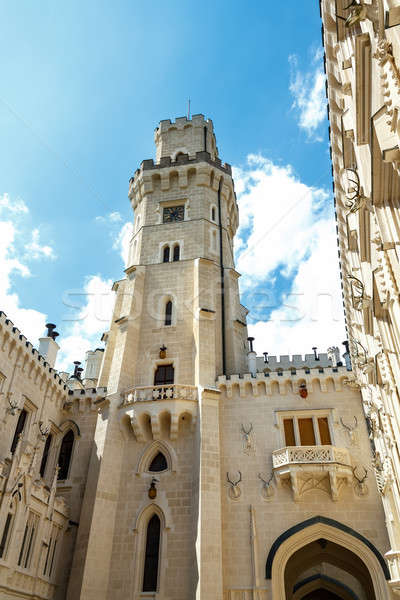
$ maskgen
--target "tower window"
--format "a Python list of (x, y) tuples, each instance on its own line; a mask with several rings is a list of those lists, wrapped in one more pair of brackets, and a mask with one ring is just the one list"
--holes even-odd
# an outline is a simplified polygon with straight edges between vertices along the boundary
[(215, 207), (212, 207), (211, 214), (211, 220), (215, 222), (216, 220), (216, 211)]
[(165, 246), (163, 252), (163, 262), (165, 263), (169, 262), (170, 254), (170, 250), (169, 246)]
[(172, 323), (172, 301), (168, 301), (166, 304), (165, 313), (165, 326), (170, 326)]
[(159, 365), (155, 373), (154, 382), (154, 386), (161, 385), (166, 385), (174, 383), (174, 368), (172, 364), (167, 365)]
[(180, 248), (178, 244), (174, 246), (173, 253), (173, 261), (179, 261), (180, 257)]
[(74, 441), (74, 434), (72, 430), (69, 430), (64, 436), (61, 445), (58, 462), (59, 469), (58, 476), (58, 480), (63, 480), (67, 479), (71, 460), (72, 452)]
[(46, 439), (46, 441), (44, 446), (42, 458), (40, 468), (40, 474), (43, 479), (45, 473), (47, 462), (52, 440), (52, 436), (53, 435), (49, 434)]
[(157, 591), (158, 577), (159, 554), (160, 544), (160, 519), (155, 513), (151, 518), (148, 523), (146, 537), (146, 543), (144, 567), (142, 592), (153, 592)]
[(165, 456), (160, 452), (158, 452), (151, 462), (148, 470), (152, 472), (159, 472), (164, 471), (168, 469), (168, 465)]
[(15, 451), (18, 441), (20, 435), (23, 431), (25, 426), (27, 416), (27, 412), (24, 408), (20, 413), (17, 423), (15, 431), (10, 450), (13, 455)]

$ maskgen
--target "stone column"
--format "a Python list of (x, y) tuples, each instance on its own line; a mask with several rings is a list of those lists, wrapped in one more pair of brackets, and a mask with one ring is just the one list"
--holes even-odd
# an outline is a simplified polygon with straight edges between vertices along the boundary
[(221, 491), (220, 456), (219, 407), (219, 398), (220, 394), (218, 390), (204, 388), (199, 399), (200, 418), (199, 423), (199, 448), (200, 452), (199, 479), (199, 504), (198, 527), (196, 546), (198, 573), (198, 583), (196, 593), (196, 600), (223, 600), (222, 553)]

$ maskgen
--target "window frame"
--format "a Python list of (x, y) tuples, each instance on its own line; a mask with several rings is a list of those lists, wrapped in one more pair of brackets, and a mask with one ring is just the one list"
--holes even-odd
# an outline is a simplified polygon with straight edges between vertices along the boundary
[[(7, 560), (8, 549), (9, 549), (13, 532), (17, 510), (16, 500), (13, 500), (10, 505), (7, 514), (6, 519), (3, 525), (3, 528), (0, 535), (0, 544), (4, 544), (0, 548), (1, 553), (0, 556), (0, 560), (5, 561)], [(8, 522), (7, 532), (6, 530), (7, 522)], [(8, 521), (8, 516), (10, 518)]]
[(26, 570), (30, 570), (32, 563), (32, 559), (34, 555), (36, 543), (38, 536), (38, 531), (40, 527), (40, 515), (30, 509), (26, 520), (17, 564), (19, 568)]
[[(287, 447), (284, 426), (284, 421), (287, 419), (293, 419), (294, 434), (296, 447), (302, 446), (298, 422), (299, 419), (306, 418), (312, 418), (315, 441), (315, 446), (320, 446), (325, 445), (334, 446), (333, 418), (332, 409), (307, 409), (305, 410), (299, 410), (277, 411), (277, 424), (280, 431), (281, 440), (283, 443), (283, 447)], [(330, 439), (330, 444), (322, 444), (318, 422), (319, 418), (326, 418), (327, 420)]]

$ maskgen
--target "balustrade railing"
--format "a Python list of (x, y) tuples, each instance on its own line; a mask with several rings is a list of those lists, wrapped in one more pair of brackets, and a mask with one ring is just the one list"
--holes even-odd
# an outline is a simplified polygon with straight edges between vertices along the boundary
[(293, 446), (287, 447), (274, 451), (272, 455), (273, 461), (273, 467), (276, 468), (286, 465), (292, 464), (317, 463), (323, 464), (330, 463), (337, 463), (351, 466), (351, 461), (349, 453), (345, 448), (339, 448), (329, 445), (322, 446)]
[(195, 386), (179, 384), (165, 384), (167, 385), (149, 386), (139, 386), (127, 391), (125, 394), (125, 403), (146, 402), (150, 401), (178, 399), (197, 401), (197, 387)]

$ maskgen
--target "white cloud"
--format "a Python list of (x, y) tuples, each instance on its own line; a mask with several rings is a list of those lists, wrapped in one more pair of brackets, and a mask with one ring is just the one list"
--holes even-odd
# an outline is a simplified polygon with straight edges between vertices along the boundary
[(27, 214), (29, 210), (25, 203), (20, 199), (11, 200), (10, 196), (6, 193), (2, 194), (4, 195), (0, 195), (0, 213), (6, 211), (13, 213)]
[(106, 223), (110, 222), (113, 223), (117, 223), (122, 221), (122, 217), (120, 213), (117, 211), (113, 212), (112, 212), (105, 216), (97, 216), (95, 217), (95, 221), (101, 223)]
[(12, 289), (11, 277), (15, 272), (25, 277), (29, 277), (31, 273), (28, 267), (18, 258), (15, 246), (15, 240), (17, 231), (14, 225), (11, 221), (0, 221), (0, 262), (1, 266), (0, 273), (0, 307), (29, 340), (37, 340), (42, 335), (46, 321), (46, 315), (33, 309), (26, 309), (21, 307), (19, 297)]
[(53, 248), (47, 245), (40, 245), (40, 238), (39, 229), (34, 229), (32, 232), (32, 237), (31, 242), (25, 245), (25, 248), (28, 253), (26, 257), (28, 259), (38, 259), (42, 258), (55, 259), (56, 257)]
[[(249, 326), (249, 330), (256, 339), (255, 345), (258, 353), (267, 351), (271, 354), (282, 354), (311, 352), (311, 347), (317, 345), (322, 352), (332, 344), (339, 345), (344, 338), (344, 326), (338, 264), (336, 237), (333, 210), (329, 210), (329, 196), (324, 189), (307, 186), (296, 178), (290, 166), (278, 166), (262, 156), (249, 155), (247, 166), (234, 170), (235, 181), (241, 218), (241, 225), (238, 232), (237, 267), (242, 274), (241, 283), (242, 295), (256, 289), (254, 312), (259, 312), (265, 303), (264, 310), (273, 308), (268, 321), (261, 321)], [(290, 292), (282, 302), (276, 282), (279, 274), (285, 277), (294, 277), (290, 283)]]
[(119, 232), (113, 243), (113, 248), (119, 250), (124, 266), (126, 266), (128, 261), (130, 240), (131, 240), (133, 232), (133, 226), (132, 222), (126, 222), (122, 227)]
[(289, 56), (289, 61), (291, 68), (291, 76), (290, 91), (294, 98), (292, 107), (298, 112), (298, 121), (299, 127), (305, 131), (309, 138), (313, 138), (317, 141), (322, 141), (322, 137), (317, 135), (317, 131), (324, 119), (326, 115), (325, 77), (322, 66), (322, 50), (317, 50), (312, 62), (312, 69), (305, 72), (301, 72), (298, 67), (298, 58), (294, 55)]
[(64, 322), (70, 323), (67, 329), (67, 334), (62, 337), (59, 342), (61, 348), (57, 360), (56, 368), (60, 370), (70, 370), (74, 360), (83, 360), (87, 350), (101, 346), (100, 338), (104, 331), (108, 330), (113, 308), (115, 294), (111, 291), (112, 279), (106, 280), (98, 275), (87, 277), (85, 287), (81, 290), (69, 290), (64, 297), (64, 301), (69, 309), (69, 314), (64, 318)]

